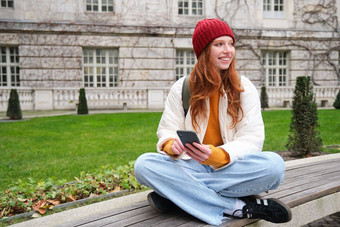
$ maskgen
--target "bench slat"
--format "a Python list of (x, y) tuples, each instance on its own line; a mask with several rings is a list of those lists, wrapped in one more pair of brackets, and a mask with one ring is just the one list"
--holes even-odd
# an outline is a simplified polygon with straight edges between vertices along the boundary
[(297, 176), (303, 176), (313, 174), (317, 174), (321, 171), (325, 171), (329, 170), (330, 171), (334, 171), (335, 169), (339, 169), (339, 163), (333, 162), (329, 162), (331, 163), (327, 163), (327, 165), (315, 164), (315, 166), (310, 166), (302, 167), (297, 169), (291, 170), (287, 170), (285, 174), (287, 179), (293, 178)]
[(300, 180), (313, 178), (323, 176), (327, 176), (327, 175), (339, 172), (339, 170), (338, 169), (334, 169), (328, 168), (330, 169), (320, 170), (319, 172), (315, 172), (310, 174), (305, 174), (299, 175), (292, 177), (286, 177), (284, 180), (284, 184), (289, 184), (293, 182), (296, 182)]
[(149, 212), (142, 213), (137, 215), (133, 213), (128, 213), (128, 215), (123, 217), (122, 216), (118, 217), (114, 217), (108, 218), (104, 221), (104, 220), (94, 223), (91, 223), (91, 226), (95, 226), (93, 225), (100, 226), (113, 226), (111, 225), (118, 226), (128, 226), (137, 223), (141, 221), (150, 219), (151, 218), (159, 216), (160, 214), (152, 210), (147, 211)]
[(286, 202), (290, 207), (294, 207), (307, 202), (320, 198), (327, 195), (332, 194), (340, 191), (339, 179), (337, 182), (333, 182), (321, 185), (317, 187), (305, 190), (289, 196), (282, 198), (282, 200)]
[(323, 160), (313, 162), (305, 163), (300, 164), (287, 167), (286, 169), (287, 171), (292, 170), (298, 169), (302, 167), (302, 168), (307, 167), (312, 167), (316, 165), (318, 163), (326, 164), (327, 165), (329, 163), (335, 162), (339, 162), (339, 159), (337, 158), (333, 159)]
[(159, 226), (162, 223), (167, 221), (168, 219), (179, 218), (177, 217), (181, 215), (176, 212), (172, 212), (168, 213), (165, 213), (156, 217), (154, 217), (150, 219), (142, 221), (129, 226), (135, 227), (139, 227), (138, 226), (142, 227), (147, 226), (154, 226), (155, 223), (158, 223), (155, 225)]
[(308, 178), (304, 177), (297, 179), (294, 181), (288, 182), (290, 183), (285, 182), (282, 184), (276, 189), (267, 193), (261, 193), (261, 196), (282, 196), (281, 193), (287, 193), (291, 194), (297, 192), (292, 190), (292, 189), (297, 188), (305, 189), (306, 188), (313, 187), (313, 185), (318, 186), (321, 182), (325, 182), (327, 183), (330, 179), (339, 180), (339, 172), (332, 172), (330, 173), (321, 175), (313, 176), (309, 176)]
[(68, 223), (64, 225), (60, 225), (59, 227), (70, 226), (84, 226), (90, 223), (93, 223), (99, 220), (106, 219), (112, 217), (122, 216), (127, 215), (131, 213), (145, 212), (145, 209), (150, 210), (151, 209), (146, 201), (142, 201), (144, 202), (137, 203), (133, 205), (116, 209), (110, 210), (102, 213), (89, 216), (90, 217), (82, 218), (81, 220), (77, 220), (70, 223)]

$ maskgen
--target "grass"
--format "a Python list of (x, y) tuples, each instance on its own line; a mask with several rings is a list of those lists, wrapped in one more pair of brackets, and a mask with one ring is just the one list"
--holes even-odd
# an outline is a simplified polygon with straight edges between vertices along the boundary
[(45, 179), (48, 177), (63, 178), (67, 180), (73, 181), (75, 176), (79, 176), (81, 171), (92, 171), (106, 165), (111, 165), (115, 167), (136, 159), (141, 154), (147, 152), (155, 151), (157, 123), (160, 119), (162, 113), (118, 113), (116, 114), (100, 114), (84, 116), (72, 115), (53, 117), (48, 117), (34, 118), (28, 121), (0, 123), (0, 190), (6, 189), (11, 182), (20, 178), (23, 179), (30, 177), (37, 179)]
[[(141, 154), (147, 152), (155, 152), (157, 139), (156, 132), (161, 113), (117, 113), (113, 114), (99, 114), (82, 116), (74, 115), (33, 118), (27, 121), (9, 122), (0, 122), (0, 191), (7, 189), (11, 182), (30, 177), (34, 179), (61, 178), (72, 182), (75, 176), (79, 176), (81, 171), (90, 172), (108, 164), (116, 167), (135, 159)], [(266, 137), (264, 149), (273, 151), (286, 150), (285, 146), (288, 136), (291, 113), (288, 109), (278, 111), (264, 111), (263, 116), (266, 129)], [(319, 116), (320, 130), (324, 145), (340, 144), (340, 115), (338, 110), (319, 110)], [(338, 152), (340, 151), (328, 149), (327, 152)]]
[[(275, 151), (286, 150), (285, 146), (288, 140), (290, 120), (291, 120), (291, 111), (287, 110), (278, 110), (276, 111), (266, 111), (262, 112), (262, 114), (265, 126), (265, 133), (266, 137), (263, 150), (270, 151)], [(320, 131), (321, 137), (323, 141), (323, 145), (331, 145), (340, 144), (340, 111), (335, 109), (329, 110), (322, 109), (324, 110), (318, 110), (318, 114), (320, 127), (316, 129)], [(337, 152), (332, 149), (328, 149), (324, 148), (324, 152), (332, 153)]]

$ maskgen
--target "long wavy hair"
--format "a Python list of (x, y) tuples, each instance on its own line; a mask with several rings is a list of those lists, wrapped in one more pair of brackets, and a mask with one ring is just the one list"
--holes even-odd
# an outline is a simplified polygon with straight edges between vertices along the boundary
[(191, 72), (189, 80), (189, 85), (191, 93), (190, 104), (190, 111), (192, 118), (192, 125), (196, 131), (200, 130), (198, 119), (201, 117), (206, 120), (207, 116), (207, 110), (206, 99), (210, 97), (218, 91), (222, 96), (225, 92), (227, 94), (228, 104), (227, 112), (232, 118), (232, 124), (228, 127), (233, 128), (243, 119), (243, 112), (240, 101), (240, 93), (244, 91), (241, 85), (239, 77), (235, 69), (235, 57), (232, 61), (228, 69), (220, 72), (214, 65), (210, 57), (211, 47), (211, 43), (201, 53), (196, 64)]

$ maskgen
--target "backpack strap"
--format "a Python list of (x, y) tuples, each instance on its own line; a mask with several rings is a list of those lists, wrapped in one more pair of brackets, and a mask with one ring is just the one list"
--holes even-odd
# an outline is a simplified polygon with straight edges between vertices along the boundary
[[(189, 89), (189, 83), (188, 85), (189, 77), (191, 76), (186, 76), (183, 83), (182, 88), (182, 103), (185, 115), (185, 117), (186, 117), (188, 110), (190, 106), (190, 103), (191, 93)], [(241, 76), (239, 75), (238, 74), (239, 78), (239, 79), (241, 83)]]
[(188, 79), (189, 81), (189, 76), (186, 76), (183, 83), (182, 90), (182, 99), (183, 107), (185, 115), (186, 117), (190, 104), (190, 102), (191, 94), (189, 90)]

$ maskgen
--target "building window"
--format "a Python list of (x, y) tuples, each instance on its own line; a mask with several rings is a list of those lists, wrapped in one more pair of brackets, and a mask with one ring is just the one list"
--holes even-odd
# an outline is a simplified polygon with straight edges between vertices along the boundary
[(285, 16), (285, 12), (286, 8), (285, 4), (285, 0), (263, 0), (263, 17), (266, 18), (284, 18)]
[(265, 70), (266, 74), (266, 86), (270, 87), (271, 86), (287, 86), (288, 84), (288, 53), (283, 51), (263, 51), (262, 54), (262, 64)]
[(184, 76), (190, 75), (193, 68), (196, 62), (195, 54), (193, 50), (182, 50), (178, 49), (177, 51), (176, 49), (176, 80)]
[(119, 70), (119, 64), (118, 49), (83, 49), (83, 60), (84, 82), (84, 87), (117, 87), (119, 80), (118, 74)]
[(14, 6), (14, 1), (12, 0), (1, 0), (1, 7), (8, 8), (13, 8)]
[(18, 48), (16, 47), (0, 47), (1, 51), (0, 66), (0, 86), (7, 87), (16, 87), (20, 86), (20, 76), (19, 59)]
[(114, 12), (114, 0), (86, 0), (86, 11), (95, 12)]
[(190, 15), (194, 16), (199, 15), (203, 15), (203, 0), (179, 0), (178, 3), (178, 14), (181, 15)]

